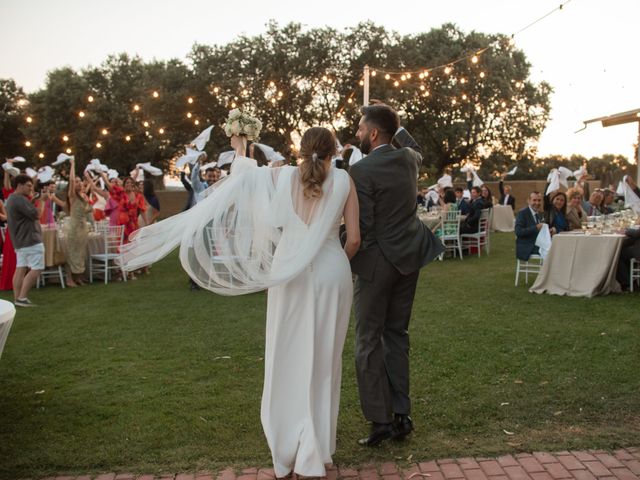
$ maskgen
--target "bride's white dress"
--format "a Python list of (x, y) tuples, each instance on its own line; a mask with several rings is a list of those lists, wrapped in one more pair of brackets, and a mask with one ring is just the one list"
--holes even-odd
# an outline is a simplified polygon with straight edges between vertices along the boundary
[(323, 185), (323, 195), (318, 199), (305, 199), (297, 168), (288, 166), (276, 169), (258, 168), (248, 159), (240, 157), (234, 161), (231, 174), (208, 190), (204, 199), (188, 211), (134, 232), (131, 243), (122, 248), (124, 268), (130, 271), (155, 262), (180, 245), (180, 257), (183, 267), (199, 285), (221, 295), (239, 295), (268, 289), (264, 387), (260, 419), (271, 451), (276, 476), (283, 477), (292, 471), (303, 476), (325, 476), (325, 467), (335, 450), (341, 379), (341, 360), (353, 296), (350, 265), (339, 240), (338, 232), (350, 188), (350, 179), (345, 171), (331, 168)]
[[(304, 476), (325, 476), (324, 464), (330, 463), (336, 446), (336, 427), (339, 408), (343, 347), (348, 325), (353, 293), (349, 262), (341, 246), (338, 234), (342, 211), (333, 220), (331, 231), (314, 258), (302, 272), (287, 283), (270, 288), (268, 294), (265, 363), (265, 377), (261, 413), (262, 424), (271, 451), (276, 476), (282, 477), (292, 471)], [(274, 269), (279, 259), (279, 252), (289, 250), (301, 241), (307, 241), (308, 220), (313, 221), (313, 202), (303, 199), (297, 175), (293, 172), (289, 219), (283, 227), (283, 233), (274, 256)], [(346, 197), (348, 191), (333, 193)], [(341, 170), (336, 170), (334, 174), (347, 174)]]

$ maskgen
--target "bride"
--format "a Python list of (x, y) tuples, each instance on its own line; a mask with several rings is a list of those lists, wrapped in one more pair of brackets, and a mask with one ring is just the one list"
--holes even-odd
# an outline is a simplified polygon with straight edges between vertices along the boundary
[[(349, 261), (359, 248), (360, 240), (357, 193), (346, 171), (330, 167), (336, 148), (335, 136), (326, 128), (312, 127), (303, 134), (300, 150), (301, 162), (297, 167), (257, 168), (254, 161), (244, 157), (246, 138), (233, 135), (230, 144), (236, 152), (231, 174), (207, 190), (205, 199), (190, 210), (135, 232), (130, 243), (123, 248), (123, 268), (133, 270), (158, 260), (179, 245), (182, 266), (200, 286), (222, 295), (238, 295), (268, 289), (264, 385), (261, 408), (261, 421), (272, 456), (276, 477), (284, 477), (293, 472), (303, 476), (326, 476), (325, 467), (335, 450), (342, 367), (341, 359), (350, 313), (353, 291)], [(343, 218), (346, 228), (346, 244), (341, 247), (338, 231)]]

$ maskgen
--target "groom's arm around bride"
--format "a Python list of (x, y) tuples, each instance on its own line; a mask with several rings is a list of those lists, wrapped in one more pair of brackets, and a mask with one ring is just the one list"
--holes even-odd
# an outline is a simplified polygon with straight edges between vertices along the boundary
[(376, 445), (387, 438), (404, 438), (413, 429), (410, 417), (411, 403), (409, 396), (409, 349), (408, 326), (420, 268), (438, 256), (443, 250), (442, 244), (416, 216), (416, 203), (417, 179), (422, 159), (420, 147), (406, 130), (399, 127), (398, 115), (390, 106), (379, 104), (361, 108), (362, 114), (357, 133), (365, 158), (351, 167), (350, 172), (356, 186), (360, 208), (361, 249), (352, 261), (352, 270), (357, 275), (354, 296), (356, 323), (356, 368), (361, 405), (365, 418), (373, 423), (369, 436), (359, 441), (363, 445)]

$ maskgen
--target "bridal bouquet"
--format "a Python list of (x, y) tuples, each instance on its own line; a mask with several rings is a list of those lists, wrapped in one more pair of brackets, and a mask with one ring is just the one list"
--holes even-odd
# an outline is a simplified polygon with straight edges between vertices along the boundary
[(262, 124), (260, 120), (247, 114), (242, 112), (238, 109), (234, 109), (229, 112), (229, 115), (224, 127), (226, 135), (230, 137), (234, 135), (246, 136), (248, 140), (252, 141), (257, 139), (262, 128)]

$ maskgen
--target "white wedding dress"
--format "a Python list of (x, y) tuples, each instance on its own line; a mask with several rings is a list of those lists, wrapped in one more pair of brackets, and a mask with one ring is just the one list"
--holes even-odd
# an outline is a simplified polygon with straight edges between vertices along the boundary
[(340, 395), (343, 347), (349, 320), (353, 291), (349, 261), (339, 241), (339, 229), (350, 187), (349, 177), (345, 171), (331, 168), (323, 186), (323, 197), (311, 200), (304, 197), (298, 169), (292, 166), (275, 169), (257, 168), (245, 158), (237, 158), (230, 176), (209, 190), (205, 199), (183, 214), (146, 227), (135, 233), (124, 251), (124, 267), (130, 270), (156, 261), (180, 244), (180, 257), (184, 268), (198, 284), (220, 294), (235, 295), (268, 289), (264, 386), (261, 409), (262, 424), (272, 456), (276, 477), (283, 477), (292, 472), (305, 476), (325, 476), (325, 464), (331, 463), (336, 444), (336, 429)]

